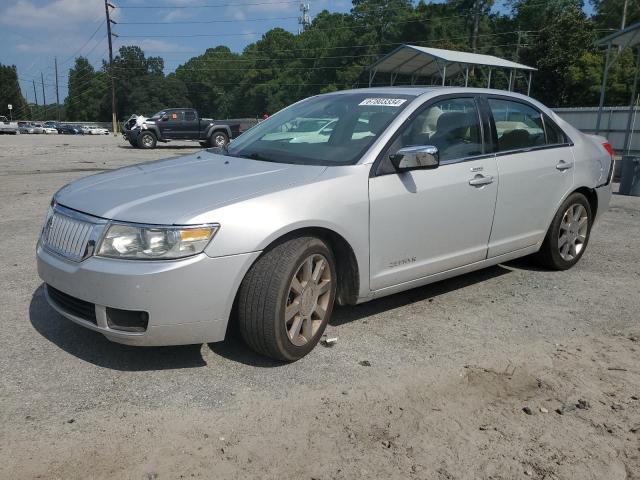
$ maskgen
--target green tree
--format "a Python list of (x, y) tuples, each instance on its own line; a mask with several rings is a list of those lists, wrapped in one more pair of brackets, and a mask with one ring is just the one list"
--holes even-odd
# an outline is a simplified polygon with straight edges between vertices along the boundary
[[(23, 96), (19, 85), (16, 66), (0, 65), (0, 115), (4, 115), (9, 119), (12, 115), (15, 118), (29, 118), (31, 115), (30, 108)], [(11, 114), (8, 109), (8, 104), (12, 105), (13, 109)]]

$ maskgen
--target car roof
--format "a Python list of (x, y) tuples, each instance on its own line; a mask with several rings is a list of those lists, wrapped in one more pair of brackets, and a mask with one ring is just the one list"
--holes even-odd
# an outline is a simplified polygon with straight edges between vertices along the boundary
[(417, 97), (425, 94), (436, 93), (441, 95), (450, 94), (478, 94), (493, 95), (510, 96), (514, 98), (531, 99), (525, 95), (510, 91), (495, 89), (471, 87), (447, 86), (390, 86), (386, 87), (369, 87), (345, 90), (330, 93), (327, 95), (340, 94), (357, 93), (386, 94), (397, 94)]

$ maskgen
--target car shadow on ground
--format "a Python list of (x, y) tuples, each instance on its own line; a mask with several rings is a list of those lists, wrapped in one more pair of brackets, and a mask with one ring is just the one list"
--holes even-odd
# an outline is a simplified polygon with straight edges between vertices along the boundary
[[(207, 365), (201, 354), (201, 345), (158, 347), (132, 347), (111, 342), (100, 334), (75, 324), (61, 316), (50, 307), (45, 299), (43, 285), (33, 293), (29, 311), (31, 323), (40, 334), (63, 350), (85, 361), (102, 367), (125, 371), (140, 371), (202, 367)], [(336, 327), (351, 322), (362, 320), (367, 317), (432, 298), (507, 274), (513, 270), (499, 265), (378, 299), (355, 306), (336, 307), (330, 322), (331, 326)], [(228, 360), (259, 368), (272, 368), (286, 365), (286, 363), (267, 358), (252, 351), (244, 344), (234, 325), (230, 324), (225, 341), (208, 344), (208, 348), (217, 355)]]
[(337, 306), (334, 310), (330, 325), (336, 327), (351, 322), (358, 321), (370, 316), (379, 314), (414, 303), (438, 297), (438, 296), (501, 276), (510, 273), (510, 269), (497, 265), (473, 272), (402, 292), (354, 306)]
[(110, 342), (103, 335), (80, 326), (61, 316), (48, 305), (44, 293), (44, 289), (42, 285), (33, 293), (29, 309), (30, 320), (35, 330), (48, 340), (63, 350), (87, 362), (106, 368), (123, 371), (143, 371), (191, 368), (207, 366), (201, 354), (201, 345), (195, 345), (164, 347), (133, 347)]

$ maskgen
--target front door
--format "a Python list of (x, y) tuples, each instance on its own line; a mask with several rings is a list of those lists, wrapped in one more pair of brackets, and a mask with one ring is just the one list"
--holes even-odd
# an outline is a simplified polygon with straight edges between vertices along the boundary
[(494, 257), (536, 245), (543, 240), (552, 218), (566, 194), (571, 191), (573, 184), (574, 161), (572, 148), (566, 135), (545, 115), (529, 104), (502, 98), (489, 98), (488, 103), (494, 120), (497, 151), (497, 163), (500, 176), (494, 223), (489, 244), (489, 257)]
[(168, 139), (177, 139), (181, 138), (184, 121), (184, 112), (181, 110), (169, 110), (158, 122), (158, 127), (163, 138)]
[[(495, 157), (484, 150), (483, 128), (475, 98), (449, 98), (430, 103), (401, 128), (370, 179), (370, 249), (371, 289), (376, 290), (392, 286), (484, 260), (486, 256), (497, 194), (498, 174)], [(396, 174), (388, 157), (406, 145), (429, 145), (437, 147), (440, 155), (440, 167), (430, 170), (416, 170)]]

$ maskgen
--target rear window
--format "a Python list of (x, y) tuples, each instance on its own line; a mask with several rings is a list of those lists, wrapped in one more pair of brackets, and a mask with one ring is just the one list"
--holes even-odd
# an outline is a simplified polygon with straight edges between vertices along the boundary
[(518, 102), (499, 99), (489, 99), (488, 102), (494, 118), (496, 129), (498, 145), (498, 151), (507, 151), (540, 146), (546, 144), (545, 132), (541, 112), (527, 105)]

